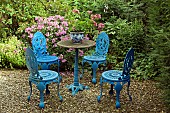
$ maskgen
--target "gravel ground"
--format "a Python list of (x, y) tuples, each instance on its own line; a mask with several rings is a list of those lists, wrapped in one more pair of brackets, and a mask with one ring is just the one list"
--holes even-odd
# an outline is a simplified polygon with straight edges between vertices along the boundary
[(45, 108), (41, 110), (38, 106), (39, 102), (39, 92), (34, 84), (33, 87), (33, 93), (30, 102), (27, 101), (27, 97), (29, 94), (28, 76), (29, 72), (26, 70), (0, 70), (0, 113), (57, 113), (78, 113), (82, 112), (93, 113), (168, 113), (161, 99), (160, 100), (161, 91), (155, 87), (155, 82), (147, 80), (143, 81), (131, 80), (130, 92), (132, 96), (132, 101), (130, 101), (126, 93), (126, 87), (124, 86), (120, 96), (121, 108), (117, 109), (115, 107), (115, 94), (111, 96), (108, 93), (110, 87), (108, 83), (104, 84), (103, 95), (99, 104), (96, 97), (99, 93), (100, 88), (99, 85), (99, 79), (100, 73), (97, 73), (97, 84), (95, 85), (90, 82), (92, 80), (88, 72), (79, 82), (90, 87), (89, 90), (80, 91), (74, 96), (72, 96), (70, 91), (66, 87), (67, 84), (71, 84), (73, 81), (73, 73), (61, 73), (63, 79), (60, 85), (60, 93), (63, 97), (63, 102), (60, 102), (56, 94), (57, 90), (56, 84), (48, 85), (51, 92), (50, 95), (45, 95)]

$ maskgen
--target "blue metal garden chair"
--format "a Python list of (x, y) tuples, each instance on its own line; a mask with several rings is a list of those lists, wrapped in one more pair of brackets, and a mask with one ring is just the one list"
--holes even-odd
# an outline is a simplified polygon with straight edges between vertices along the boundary
[(46, 43), (46, 39), (44, 35), (40, 32), (39, 31), (35, 33), (32, 40), (32, 44), (33, 50), (37, 58), (38, 63), (39, 67), (40, 65), (42, 70), (47, 70), (49, 69), (51, 64), (57, 64), (58, 66), (58, 74), (59, 72), (59, 64), (60, 62), (58, 57), (56, 56), (49, 55), (48, 51), (47, 53)]
[[(46, 39), (44, 35), (40, 32), (39, 31), (35, 33), (32, 40), (32, 45), (35, 56), (36, 54), (38, 65), (40, 66), (42, 70), (47, 70), (51, 68), (49, 67), (53, 64), (57, 64), (58, 66), (58, 73), (61, 81), (62, 79), (61, 75), (60, 77), (59, 69), (60, 61), (58, 57), (56, 56), (49, 55), (48, 51), (47, 53), (46, 43)], [(48, 90), (48, 85), (46, 86), (47, 88)]]
[(127, 93), (131, 102), (132, 98), (130, 94), (129, 94), (130, 78), (130, 71), (133, 64), (134, 58), (134, 50), (135, 49), (131, 48), (126, 55), (125, 59), (124, 60), (124, 64), (123, 71), (115, 70), (110, 70), (103, 72), (101, 77), (100, 79), (100, 83), (101, 89), (100, 94), (97, 98), (97, 99), (99, 103), (102, 96), (102, 92), (103, 90), (102, 85), (103, 87), (103, 82), (107, 82), (107, 83), (111, 84), (111, 88), (109, 92), (109, 94), (113, 95), (113, 85), (116, 92), (116, 108), (120, 108), (120, 103), (119, 98), (120, 92), (122, 89), (124, 84), (127, 83), (128, 83), (127, 88)]
[(109, 45), (109, 39), (108, 35), (104, 32), (101, 32), (98, 36), (96, 40), (96, 46), (95, 53), (94, 53), (90, 56), (84, 56), (82, 62), (82, 74), (80, 76), (81, 79), (84, 73), (84, 63), (87, 62), (92, 65), (92, 77), (93, 75), (92, 81), (95, 85), (96, 81), (96, 71), (98, 67), (99, 64), (104, 64), (106, 67), (106, 55), (108, 51)]
[[(48, 70), (38, 70), (38, 65), (37, 60), (35, 56), (33, 51), (29, 48), (27, 48), (26, 51), (26, 63), (27, 67), (29, 70), (30, 74), (29, 79), (30, 91), (30, 95), (28, 96), (28, 100), (29, 102), (32, 94), (32, 83), (35, 84), (40, 92), (40, 102), (39, 106), (40, 108), (44, 108), (44, 95), (43, 93), (46, 87), (46, 85), (47, 85), (53, 82), (57, 83), (58, 91), (58, 93), (57, 93), (60, 99), (61, 102), (63, 100), (62, 97), (59, 92), (59, 88), (60, 78), (58, 73), (54, 71)], [(47, 88), (46, 90), (46, 94), (50, 94), (50, 92)]]

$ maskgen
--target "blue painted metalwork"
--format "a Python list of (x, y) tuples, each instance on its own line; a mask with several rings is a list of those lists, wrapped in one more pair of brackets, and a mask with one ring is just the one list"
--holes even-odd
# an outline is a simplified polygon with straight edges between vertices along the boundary
[(61, 102), (63, 100), (62, 97), (59, 92), (59, 88), (60, 78), (58, 73), (54, 71), (48, 70), (38, 70), (38, 64), (36, 56), (35, 56), (33, 51), (29, 48), (26, 49), (26, 55), (25, 53), (26, 59), (26, 63), (27, 67), (29, 70), (30, 74), (29, 79), (30, 91), (30, 95), (28, 96), (28, 100), (29, 102), (32, 94), (32, 83), (35, 84), (40, 92), (40, 102), (39, 106), (40, 108), (44, 108), (44, 96), (43, 92), (45, 89), (46, 87), (46, 94), (49, 94), (50, 92), (47, 86), (49, 86), (47, 85), (53, 82), (57, 83), (58, 92), (57, 93), (60, 99)]
[[(49, 69), (51, 64), (57, 64), (58, 66), (58, 75), (59, 73), (59, 69), (60, 61), (58, 57), (50, 55), (49, 54), (47, 51), (46, 44), (46, 39), (44, 35), (40, 32), (39, 31), (35, 33), (32, 40), (32, 44), (33, 50), (37, 58), (38, 64), (41, 68), (43, 70), (47, 70)], [(61, 80), (63, 78), (60, 78), (60, 79)], [(60, 75), (58, 76), (62, 77)]]
[(103, 64), (104, 64), (105, 67), (106, 65), (106, 55), (108, 51), (109, 45), (109, 39), (108, 35), (104, 32), (103, 32), (99, 34), (96, 40), (96, 44), (95, 53), (94, 53), (90, 56), (84, 56), (82, 62), (82, 74), (80, 76), (81, 79), (84, 73), (84, 63), (87, 62), (91, 65), (92, 65), (92, 77), (93, 75), (92, 81), (95, 85), (96, 81), (96, 71), (98, 67), (98, 65)]
[(104, 82), (106, 82), (110, 84), (111, 84), (111, 88), (109, 92), (109, 94), (113, 95), (113, 85), (116, 92), (116, 108), (120, 108), (120, 102), (119, 98), (120, 92), (121, 91), (124, 84), (127, 83), (128, 83), (127, 88), (127, 93), (131, 102), (132, 98), (130, 94), (129, 94), (130, 78), (130, 71), (132, 67), (134, 59), (134, 49), (132, 48), (127, 52), (126, 56), (124, 60), (124, 64), (123, 71), (115, 70), (110, 70), (103, 72), (101, 77), (100, 79), (100, 83), (101, 89), (100, 94), (97, 98), (97, 99), (99, 103), (102, 96), (103, 87), (102, 89), (102, 87)]
[(73, 40), (61, 40), (63, 41), (59, 41), (57, 44), (62, 47), (70, 48), (74, 48), (75, 50), (75, 54), (76, 52), (75, 57), (74, 72), (74, 82), (72, 84), (68, 85), (67, 86), (68, 89), (72, 91), (72, 95), (74, 95), (79, 91), (81, 91), (85, 89), (89, 89), (89, 88), (88, 86), (84, 86), (84, 85), (79, 83), (78, 72), (78, 49), (83, 48), (85, 48), (90, 47), (95, 45), (95, 42), (90, 40), (83, 40), (82, 43), (76, 44), (71, 41)]
[(78, 91), (82, 90), (81, 91), (85, 89), (89, 89), (89, 87), (88, 86), (84, 86), (84, 85), (79, 83), (78, 72), (78, 48), (75, 48), (76, 53), (75, 58), (74, 71), (74, 83), (70, 85), (67, 85), (67, 88), (72, 91), (72, 95), (75, 95)]

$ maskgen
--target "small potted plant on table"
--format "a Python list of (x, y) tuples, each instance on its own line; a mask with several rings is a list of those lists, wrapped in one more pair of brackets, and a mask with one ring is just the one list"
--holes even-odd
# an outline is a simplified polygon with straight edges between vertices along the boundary
[(71, 13), (70, 11), (69, 18), (69, 24), (70, 38), (71, 38), (73, 43), (82, 43), (83, 39), (85, 35), (86, 34), (90, 32), (90, 29), (94, 28), (93, 27), (93, 22), (90, 18), (90, 14), (89, 14), (86, 12), (81, 12), (80, 14), (79, 10), (75, 9), (73, 9)]

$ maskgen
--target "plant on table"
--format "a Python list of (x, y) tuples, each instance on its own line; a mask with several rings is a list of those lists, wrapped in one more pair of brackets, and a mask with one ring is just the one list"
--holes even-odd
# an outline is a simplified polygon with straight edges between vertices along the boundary
[(67, 19), (68, 17), (69, 29), (68, 31), (71, 32), (84, 32), (85, 35), (88, 35), (89, 38), (93, 38), (93, 36), (97, 36), (102, 29), (104, 28), (104, 24), (103, 23), (99, 23), (101, 18), (101, 15), (99, 14), (92, 14), (92, 11), (83, 11), (81, 12), (77, 9), (73, 9), (73, 10), (69, 12), (66, 16)]

